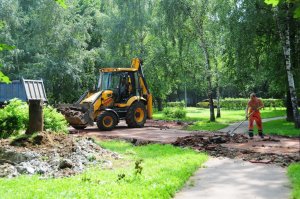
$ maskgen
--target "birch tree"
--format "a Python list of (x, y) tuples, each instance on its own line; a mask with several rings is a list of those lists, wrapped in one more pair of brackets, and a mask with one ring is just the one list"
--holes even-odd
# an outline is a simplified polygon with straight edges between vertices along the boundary
[(194, 1), (191, 5), (191, 9), (190, 16), (192, 20), (195, 30), (196, 33), (198, 37), (199, 43), (199, 47), (202, 49), (205, 60), (206, 76), (207, 83), (208, 85), (207, 94), (209, 99), (210, 107), (210, 120), (211, 122), (215, 121), (214, 107), (213, 100), (213, 99), (212, 76), (210, 55), (209, 54), (209, 48), (207, 42), (207, 38), (206, 38), (204, 25), (206, 17), (208, 6), (208, 0), (204, 0), (206, 1)]
[(290, 12), (289, 5), (287, 2), (286, 7), (286, 11), (283, 23), (279, 18), (278, 13), (278, 7), (274, 8), (274, 14), (277, 24), (283, 51), (285, 62), (285, 66), (287, 75), (288, 83), (288, 88), (290, 93), (290, 97), (292, 105), (293, 110), (293, 114), (296, 128), (300, 128), (300, 120), (299, 116), (298, 103), (296, 91), (294, 78), (292, 70), (291, 42), (290, 33), (290, 20), (291, 22), (290, 16)]

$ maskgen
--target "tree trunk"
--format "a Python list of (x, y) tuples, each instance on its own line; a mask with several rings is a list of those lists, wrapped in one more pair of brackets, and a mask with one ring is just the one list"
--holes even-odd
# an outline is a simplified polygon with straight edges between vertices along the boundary
[(206, 44), (204, 40), (203, 35), (201, 35), (200, 38), (200, 47), (202, 48), (204, 55), (205, 59), (205, 63), (207, 74), (208, 92), (208, 96), (210, 104), (210, 121), (213, 122), (215, 121), (214, 107), (213, 100), (212, 84), (211, 75), (211, 68), (210, 63), (209, 56)]
[(286, 103), (286, 113), (287, 117), (286, 120), (290, 122), (294, 122), (295, 121), (294, 118), (293, 113), (293, 109), (291, 99), (290, 92), (288, 88), (287, 89), (286, 94), (287, 92)]
[(284, 22), (282, 22), (284, 29), (280, 28), (280, 23), (278, 17), (278, 9), (275, 9), (275, 11), (276, 15), (275, 15), (278, 28), (281, 41), (284, 55), (285, 59), (285, 66), (287, 74), (289, 91), (290, 93), (290, 99), (292, 104), (294, 121), (295, 123), (295, 128), (300, 128), (300, 121), (298, 107), (297, 103), (298, 103), (297, 97), (294, 80), (293, 74), (291, 70), (292, 68), (291, 52), (290, 35), (290, 27), (289, 4), (288, 6)]
[[(211, 70), (209, 54), (207, 44), (206, 46), (206, 41), (204, 33), (203, 24), (203, 23), (205, 16), (208, 3), (208, 0), (204, 0), (206, 1), (201, 2), (199, 9), (195, 9), (195, 14), (194, 16), (191, 12), (190, 14), (191, 18), (192, 19), (196, 29), (199, 39), (200, 43), (199, 44), (201, 49), (202, 49), (205, 59), (205, 65), (207, 74), (208, 92), (207, 92), (210, 104), (210, 120), (211, 122), (215, 121), (214, 107), (213, 102), (212, 82), (211, 75)], [(200, 17), (198, 14), (198, 17), (196, 13), (200, 13)]]
[(157, 101), (158, 111), (162, 111), (163, 109), (162, 103), (162, 99), (161, 98), (157, 98)]
[(220, 102), (220, 89), (219, 84), (217, 79), (217, 116), (215, 117), (220, 118), (221, 117)]
[(30, 135), (31, 134), (36, 133), (34, 132), (39, 132), (43, 131), (43, 101), (41, 100), (29, 100), (29, 126), (26, 132), (26, 134)]
[(219, 82), (220, 76), (219, 78), (218, 63), (216, 57), (214, 57), (215, 59), (215, 65), (216, 81), (216, 88), (217, 104), (217, 116), (215, 117), (219, 118), (221, 117), (220, 102), (220, 86)]
[(300, 121), (298, 108), (297, 101), (298, 103), (297, 97), (294, 80), (293, 74), (291, 70), (292, 66), (291, 54), (290, 37), (289, 21), (289, 17), (287, 15), (287, 20), (286, 29), (284, 33), (285, 41), (284, 46), (283, 44), (283, 49), (285, 57), (285, 62), (287, 75), (288, 79), (288, 83), (290, 95), (290, 97), (293, 109), (293, 113), (295, 125), (296, 128), (300, 128)]

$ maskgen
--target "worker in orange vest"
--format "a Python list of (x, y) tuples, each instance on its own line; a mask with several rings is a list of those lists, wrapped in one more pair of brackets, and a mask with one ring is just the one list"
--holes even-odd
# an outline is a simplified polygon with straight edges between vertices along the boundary
[(263, 103), (261, 99), (257, 98), (255, 93), (253, 93), (250, 95), (250, 99), (247, 105), (246, 112), (246, 119), (250, 119), (249, 120), (248, 132), (250, 139), (253, 139), (253, 125), (254, 121), (255, 121), (258, 128), (258, 134), (261, 138), (265, 138), (264, 137), (262, 125), (262, 121), (259, 109), (263, 108), (264, 107)]

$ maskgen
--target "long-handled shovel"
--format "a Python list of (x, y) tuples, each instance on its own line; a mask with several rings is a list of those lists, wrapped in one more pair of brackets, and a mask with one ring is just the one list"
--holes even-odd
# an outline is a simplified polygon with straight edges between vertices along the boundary
[[(244, 122), (248, 120), (248, 118), (256, 111), (252, 111), (245, 120), (244, 120), (236, 127), (232, 130), (226, 133), (232, 136), (235, 130), (239, 128)], [(259, 107), (257, 110), (261, 109), (263, 107)]]

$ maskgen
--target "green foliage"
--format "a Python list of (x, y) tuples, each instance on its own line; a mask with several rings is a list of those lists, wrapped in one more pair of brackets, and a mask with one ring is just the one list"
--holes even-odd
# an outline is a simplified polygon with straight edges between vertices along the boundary
[(28, 108), (27, 104), (19, 100), (15, 99), (14, 99), (10, 101), (11, 102), (0, 111), (0, 138), (7, 138), (12, 135), (16, 135), (22, 130), (26, 129), (29, 120), (28, 119)]
[(165, 117), (172, 117), (172, 111), (173, 109), (169, 107), (165, 107), (162, 112)]
[(8, 77), (5, 75), (0, 71), (0, 82), (9, 83), (11, 82), (9, 78), (10, 77)]
[[(16, 47), (12, 46), (6, 44), (0, 43), (0, 52), (6, 50), (12, 50)], [(0, 72), (0, 82), (9, 83), (10, 83), (10, 80), (8, 76), (7, 78), (6, 74), (5, 76), (1, 70)], [(4, 28), (5, 27), (5, 23), (1, 20), (0, 21), (0, 30)], [(0, 69), (2, 65), (1, 62), (1, 57), (0, 59)]]
[(173, 117), (175, 118), (182, 119), (186, 117), (186, 114), (187, 112), (185, 108), (177, 108), (174, 110)]
[[(221, 113), (222, 117), (220, 118), (216, 118), (216, 122), (212, 122), (208, 121), (209, 115), (210, 114), (209, 109), (205, 108), (188, 107), (187, 109), (186, 107), (187, 112), (186, 117), (182, 120), (190, 122), (196, 122), (192, 125), (188, 126), (187, 130), (194, 130), (192, 131), (201, 130), (215, 131), (226, 127), (230, 124), (232, 123), (241, 121), (245, 119), (245, 110), (223, 110), (222, 108)], [(271, 118), (276, 117), (285, 116), (286, 111), (282, 108), (276, 108), (276, 110), (274, 109), (265, 109), (261, 111), (262, 118)], [(169, 120), (175, 120), (173, 119), (174, 118), (168, 117), (163, 113), (162, 112), (158, 112), (153, 115), (154, 119)], [(288, 132), (291, 130), (293, 131), (288, 134), (293, 135), (297, 130), (292, 128), (292, 122), (288, 125), (291, 126), (284, 131)], [(284, 130), (285, 126), (281, 126), (282, 130)]]
[[(196, 106), (202, 108), (209, 108), (210, 107), (210, 103), (208, 98), (207, 100), (203, 100), (203, 101), (197, 103)], [(217, 107), (217, 102), (214, 98), (213, 100), (213, 103), (214, 107)]]
[(50, 106), (46, 106), (43, 110), (44, 116), (44, 126), (45, 130), (49, 131), (58, 132), (62, 132), (66, 133), (68, 132), (67, 128), (68, 124), (63, 115), (60, 113), (54, 108)]
[(300, 18), (300, 6), (299, 6), (295, 9), (294, 14), (294, 18)]
[(167, 102), (167, 107), (176, 107), (181, 108), (185, 107), (185, 103), (182, 99), (182, 101), (171, 102)]
[(281, 2), (294, 3), (297, 5), (297, 6), (295, 10), (294, 11), (294, 18), (300, 18), (300, 4), (299, 0), (265, 0), (264, 2), (267, 4), (272, 5), (274, 7), (279, 6), (277, 5)]
[(280, 1), (281, 0), (265, 0), (266, 5), (267, 4), (270, 4), (274, 7), (278, 5)]
[(294, 163), (290, 165), (289, 166), (287, 170), (288, 174), (287, 174), (289, 178), (292, 183), (292, 185), (293, 189), (291, 198), (294, 199), (300, 199), (300, 163)]
[[(27, 104), (17, 99), (13, 99), (1, 110), (0, 115), (0, 138), (7, 138), (12, 135), (16, 135), (22, 131), (24, 131), (27, 129), (29, 121), (29, 109)], [(62, 132), (67, 133), (67, 123), (63, 115), (50, 106), (43, 107), (44, 119), (44, 126), (45, 130), (55, 132)]]
[(4, 50), (11, 50), (15, 49), (15, 46), (11, 46), (6, 44), (0, 44), (0, 52)]
[[(225, 0), (195, 1), (186, 0), (174, 1), (155, 1), (145, 0), (137, 1), (53, 0), (48, 1), (42, 0), (5, 0), (0, 5), (0, 39), (1, 43), (16, 46), (13, 50), (2, 52), (0, 56), (0, 63), (1, 67), (0, 80), (5, 81), (3, 73), (11, 79), (28, 78), (43, 78), (50, 103), (74, 102), (86, 90), (95, 85), (99, 74), (99, 68), (108, 67), (128, 67), (132, 57), (141, 57), (144, 61), (144, 72), (155, 102), (159, 104), (167, 99), (173, 101), (180, 100), (185, 89), (191, 101), (207, 97), (208, 77), (211, 77), (212, 88), (213, 92), (218, 82), (223, 97), (243, 97), (254, 91), (261, 94), (262, 98), (284, 98), (286, 91), (286, 77), (284, 67), (284, 58), (272, 7), (261, 1), (245, 0), (241, 1), (235, 0), (231, 1)], [(292, 52), (293, 74), (299, 74), (299, 62), (295, 59), (300, 57), (299, 41), (298, 21), (291, 19), (291, 41), (294, 45)], [(211, 67), (211, 71), (206, 67), (202, 44), (206, 43), (207, 54)], [(290, 8), (291, 12), (299, 13), (299, 0), (294, 0)], [(278, 4), (279, 16), (285, 21), (285, 7)], [(295, 77), (296, 89), (300, 86), (299, 78)], [(275, 5), (278, 0), (267, 0)], [(62, 9), (67, 3), (68, 9)]]
[(55, 0), (61, 7), (66, 8), (67, 8), (66, 3), (65, 5), (65, 0)]
[[(206, 122), (209, 117), (210, 111), (209, 113), (209, 109), (205, 108), (187, 107), (186, 110), (187, 111), (186, 118), (185, 118), (181, 120), (193, 122), (194, 121), (202, 121)], [(221, 118), (217, 118), (217, 121), (228, 124), (231, 123), (240, 121), (244, 119), (245, 117), (245, 110), (244, 108), (241, 110), (234, 110), (222, 109), (221, 112), (222, 117)], [(283, 108), (276, 108), (276, 110), (274, 109), (263, 109), (261, 112), (262, 118), (270, 118), (274, 117), (285, 116), (286, 112), (287, 111)], [(162, 112), (157, 112), (153, 114), (154, 119), (169, 120), (173, 120), (172, 118), (168, 117)], [(170, 108), (166, 108), (169, 109), (171, 112)]]
[[(221, 101), (221, 106), (222, 108), (236, 110), (245, 109), (249, 100), (250, 99), (244, 98), (226, 98)], [(284, 107), (284, 101), (280, 99), (262, 99), (263, 102), (265, 107), (268, 108)]]
[(140, 160), (135, 161), (135, 169), (134, 174), (137, 175), (141, 175), (142, 173), (143, 168), (141, 164), (143, 161), (143, 159), (138, 159)]
[[(50, 179), (39, 180), (39, 176), (22, 176), (12, 179), (0, 179), (0, 192), (1, 198), (9, 199), (30, 198), (113, 198), (126, 198), (130, 199), (139, 198), (172, 198), (178, 190), (180, 190), (188, 179), (209, 157), (202, 153), (198, 153), (190, 149), (184, 149), (168, 145), (162, 145), (154, 144), (142, 146), (134, 146), (128, 143), (114, 141), (112, 142), (101, 142), (101, 146), (121, 154), (123, 158), (118, 160), (113, 160), (113, 169), (107, 169), (91, 168), (82, 174), (66, 178)], [(141, 165), (135, 170), (136, 160), (144, 159)], [(135, 176), (135, 171), (141, 171), (141, 175)], [(134, 151), (134, 153), (127, 154), (126, 151)], [(39, 187), (38, 191), (35, 187)], [(48, 193), (51, 189), (51, 194)], [(141, 170), (140, 166), (144, 169)]]
[(183, 119), (187, 116), (186, 115), (187, 112), (185, 108), (175, 108), (167, 107), (163, 109), (163, 113), (165, 117), (166, 115), (166, 117), (176, 119), (174, 118), (179, 119)]

